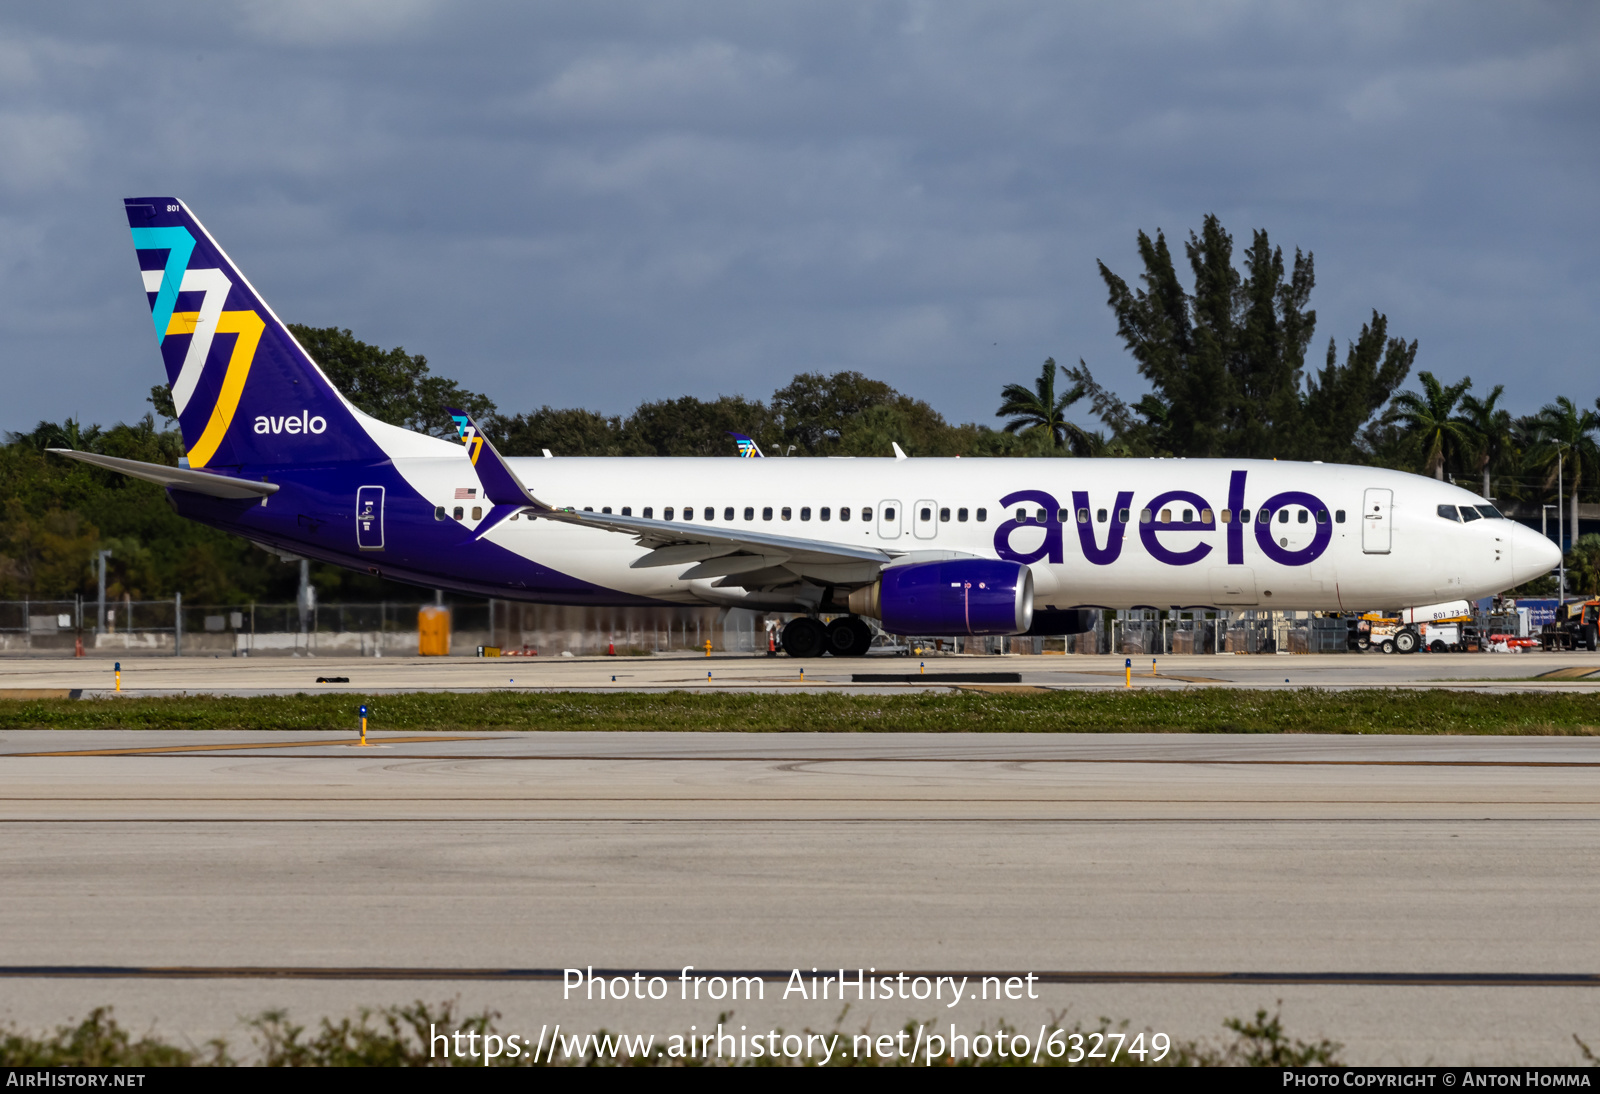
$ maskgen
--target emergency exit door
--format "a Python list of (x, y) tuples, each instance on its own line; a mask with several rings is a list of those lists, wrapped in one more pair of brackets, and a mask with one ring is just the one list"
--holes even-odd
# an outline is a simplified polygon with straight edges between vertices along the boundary
[(380, 551), (384, 549), (383, 509), (385, 488), (381, 486), (363, 486), (358, 489), (357, 502), (357, 536), (359, 550)]
[(1362, 540), (1364, 553), (1385, 554), (1390, 553), (1392, 540), (1392, 521), (1393, 493), (1391, 489), (1370, 488), (1365, 491), (1362, 519)]

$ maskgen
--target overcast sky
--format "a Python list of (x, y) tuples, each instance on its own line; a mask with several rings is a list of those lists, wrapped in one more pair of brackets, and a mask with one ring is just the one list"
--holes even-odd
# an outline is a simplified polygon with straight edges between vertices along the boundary
[(1484, 389), (1502, 382), (1517, 413), (1565, 393), (1590, 406), (1599, 392), (1600, 7), (1591, 3), (908, 3), (435, 3), (428, 0), (245, 0), (233, 3), (9, 4), (0, 19), (0, 338), (9, 394), (0, 429), (71, 415), (105, 423), (139, 416), (161, 369), (121, 205), (124, 195), (183, 197), (282, 317), (426, 354), (435, 369), (519, 412), (545, 403), (623, 413), (644, 399), (727, 393), (763, 398), (798, 371), (856, 369), (928, 400), (951, 419), (991, 422), (1002, 383), (1032, 379), (1044, 357), (1087, 361), (1105, 383), (1131, 398), (1146, 389), (1118, 341), (1095, 260), (1133, 279), (1138, 229), (1182, 239), (1213, 211), (1242, 245), (1260, 227), (1279, 245), (1315, 252), (1318, 362), (1330, 335), (1343, 347), (1374, 308), (1388, 314), (1392, 332), (1421, 341), (1416, 367)]

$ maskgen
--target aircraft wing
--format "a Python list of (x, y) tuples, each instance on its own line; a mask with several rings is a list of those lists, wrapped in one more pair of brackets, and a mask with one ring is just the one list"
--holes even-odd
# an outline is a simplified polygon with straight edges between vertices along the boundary
[(680, 575), (687, 579), (716, 578), (719, 586), (771, 587), (792, 582), (799, 576), (828, 584), (856, 585), (871, 582), (883, 566), (905, 552), (846, 545), (725, 526), (701, 525), (552, 507), (533, 496), (467, 414), (458, 410), (448, 409), (488, 499), (496, 506), (525, 506), (524, 515), (629, 535), (652, 552), (633, 562), (633, 568), (676, 566), (693, 567)]
[(136, 478), (208, 496), (231, 499), (260, 498), (276, 493), (281, 488), (276, 484), (235, 478), (206, 471), (174, 467), (68, 449), (51, 448), (47, 451)]

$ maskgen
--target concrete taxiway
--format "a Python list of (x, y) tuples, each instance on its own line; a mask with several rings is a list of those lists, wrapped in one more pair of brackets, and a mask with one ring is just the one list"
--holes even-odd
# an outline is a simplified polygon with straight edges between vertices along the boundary
[(1600, 742), (1593, 739), (1114, 735), (471, 734), (376, 738), (367, 749), (330, 734), (101, 732), (0, 734), (0, 1019), (36, 1029), (111, 1002), (126, 1023), (198, 1042), (219, 1034), (247, 1047), (238, 1016), (286, 1005), (297, 1020), (421, 998), (501, 1011), (501, 1029), (537, 1035), (541, 1025), (667, 1033), (715, 1022), (719, 1010), (753, 1029), (832, 1028), (840, 1001), (782, 999), (783, 979), (768, 981), (764, 1001), (667, 1000), (563, 1000), (562, 968), (780, 973), (795, 969), (1038, 974), (1037, 1000), (855, 1001), (841, 1028), (886, 1031), (928, 1017), (970, 1031), (1003, 1018), (1027, 1030), (1057, 1011), (1092, 1025), (1101, 1014), (1183, 1038), (1217, 1038), (1223, 1018), (1281, 1004), (1290, 1035), (1344, 1041), (1350, 1063), (1573, 1063), (1600, 1023)]
[[(202, 694), (379, 693), (403, 691), (562, 690), (833, 690), (872, 693), (971, 686), (952, 676), (1004, 676), (1007, 684), (1055, 690), (1122, 688), (1126, 660), (1132, 660), (1135, 686), (1143, 688), (1224, 687), (1271, 689), (1313, 686), (1334, 689), (1372, 688), (1600, 691), (1600, 654), (1568, 653), (1383, 655), (1379, 654), (1216, 656), (957, 656), (790, 659), (742, 655), (563, 658), (195, 658), (155, 657), (122, 659), (122, 695)], [(0, 659), (0, 698), (77, 692), (88, 698), (114, 694), (113, 662), (102, 658), (16, 658)]]

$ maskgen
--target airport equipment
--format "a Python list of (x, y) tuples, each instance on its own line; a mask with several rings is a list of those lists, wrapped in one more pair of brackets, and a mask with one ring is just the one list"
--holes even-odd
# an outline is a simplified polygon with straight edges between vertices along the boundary
[(1558, 605), (1555, 621), (1543, 627), (1539, 636), (1540, 649), (1547, 651), (1569, 651), (1582, 649), (1593, 652), (1600, 648), (1600, 599), (1591, 599)]
[(362, 747), (367, 745), (367, 728), (368, 708), (364, 703), (358, 707), (360, 720), (360, 739), (359, 743)]

